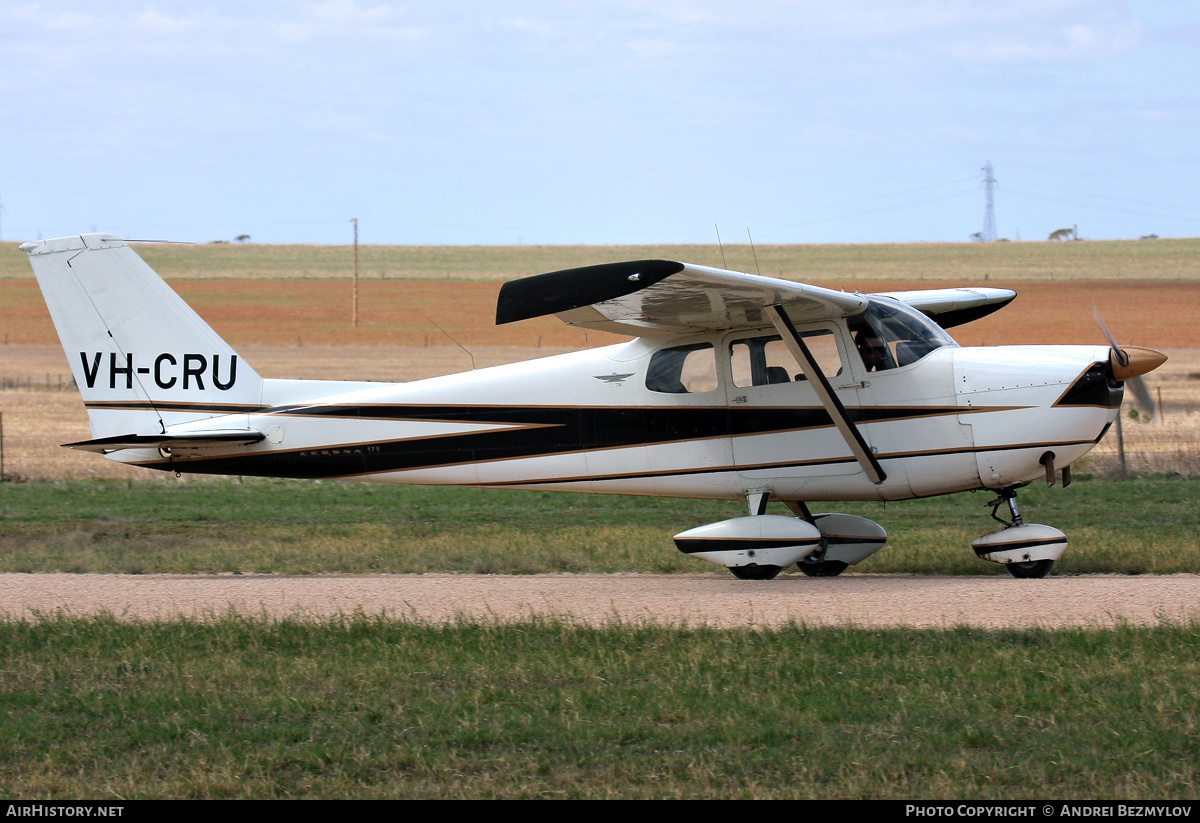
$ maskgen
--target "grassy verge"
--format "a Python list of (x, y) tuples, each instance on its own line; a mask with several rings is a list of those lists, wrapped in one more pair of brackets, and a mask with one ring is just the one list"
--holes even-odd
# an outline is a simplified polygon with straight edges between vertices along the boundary
[[(250, 572), (287, 574), (464, 572), (485, 573), (591, 572), (726, 572), (677, 553), (671, 535), (694, 526), (746, 513), (741, 503), (528, 492), (218, 478), (185, 482), (65, 481), (0, 485), (0, 571), (54, 571), (144, 573)], [(1124, 481), (1081, 479), (1067, 489), (1030, 486), (1018, 498), (1027, 521), (1051, 524), (1067, 532), (1072, 546), (1056, 567), (1057, 573), (1200, 573), (1200, 516), (1194, 504), (1195, 481), (1163, 476)], [(841, 503), (814, 506), (814, 510), (848, 511), (879, 521), (890, 533), (889, 547), (857, 568), (861, 571), (957, 574), (1003, 573), (1000, 567), (978, 561), (968, 547), (971, 539), (999, 527), (989, 517), (988, 492), (887, 504)]]
[(1194, 685), (1200, 673), (1195, 651), (1196, 625), (1144, 629), (1044, 631), (782, 629), (756, 632), (624, 627), (589, 629), (559, 624), (425, 626), (358, 616), (321, 624), (230, 617), (209, 623), (130, 624), (107, 618), (0, 622), (0, 795), (10, 798), (282, 797), (503, 798), (561, 797), (712, 798), (1158, 799), (1195, 796), (1200, 752)]

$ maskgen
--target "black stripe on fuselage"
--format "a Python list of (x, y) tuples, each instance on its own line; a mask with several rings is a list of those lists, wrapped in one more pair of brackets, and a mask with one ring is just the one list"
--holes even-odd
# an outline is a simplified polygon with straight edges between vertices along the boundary
[[(692, 406), (648, 407), (534, 407), (438, 405), (363, 405), (280, 406), (261, 412), (276, 417), (298, 416), (337, 419), (352, 419), (499, 424), (506, 428), (423, 437), (418, 433), (390, 440), (286, 450), (256, 450), (234, 455), (188, 457), (177, 454), (174, 459), (140, 464), (148, 467), (181, 472), (307, 478), (354, 476), (719, 438), (805, 431), (832, 427), (832, 420), (823, 408)], [(856, 424), (1001, 410), (975, 407), (967, 409), (956, 407), (867, 407), (847, 409)], [(822, 462), (844, 462), (837, 458)]]
[(765, 408), (731, 409), (722, 407), (602, 408), (589, 407), (381, 406), (312, 406), (273, 410), (269, 414), (381, 420), (507, 424), (507, 428), (432, 437), (283, 451), (254, 451), (232, 456), (192, 459), (177, 457), (173, 460), (143, 464), (149, 467), (190, 472), (312, 478), (369, 474), (515, 459), (723, 437), (824, 428), (833, 425), (822, 408)]

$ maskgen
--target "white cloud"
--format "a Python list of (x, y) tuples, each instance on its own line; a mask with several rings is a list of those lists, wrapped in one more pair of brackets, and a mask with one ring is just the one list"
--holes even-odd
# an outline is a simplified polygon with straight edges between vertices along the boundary
[(1047, 27), (1021, 26), (993, 32), (965, 33), (947, 46), (946, 53), (959, 60), (992, 62), (1071, 63), (1108, 61), (1128, 53), (1144, 43), (1146, 39), (1146, 28), (1137, 21), (1125, 21), (1118, 25), (1104, 27), (1079, 23), (1073, 23)]
[(150, 8), (139, 12), (133, 18), (136, 27), (143, 31), (154, 34), (174, 34), (186, 31), (194, 25), (194, 19), (168, 16), (155, 8)]

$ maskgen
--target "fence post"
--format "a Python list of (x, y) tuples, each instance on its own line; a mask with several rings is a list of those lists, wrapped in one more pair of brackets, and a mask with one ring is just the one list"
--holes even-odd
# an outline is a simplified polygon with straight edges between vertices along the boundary
[(1121, 409), (1119, 408), (1116, 422), (1117, 426), (1118, 451), (1122, 478), (1127, 475), (1127, 468), (1123, 434)]

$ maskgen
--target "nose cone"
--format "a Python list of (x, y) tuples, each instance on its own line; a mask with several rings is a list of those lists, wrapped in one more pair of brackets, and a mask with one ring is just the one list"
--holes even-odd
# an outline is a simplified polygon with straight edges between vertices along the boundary
[(1109, 361), (1114, 381), (1123, 382), (1132, 378), (1143, 375), (1157, 368), (1167, 361), (1167, 356), (1155, 350), (1139, 347), (1128, 346), (1121, 349), (1111, 349)]

